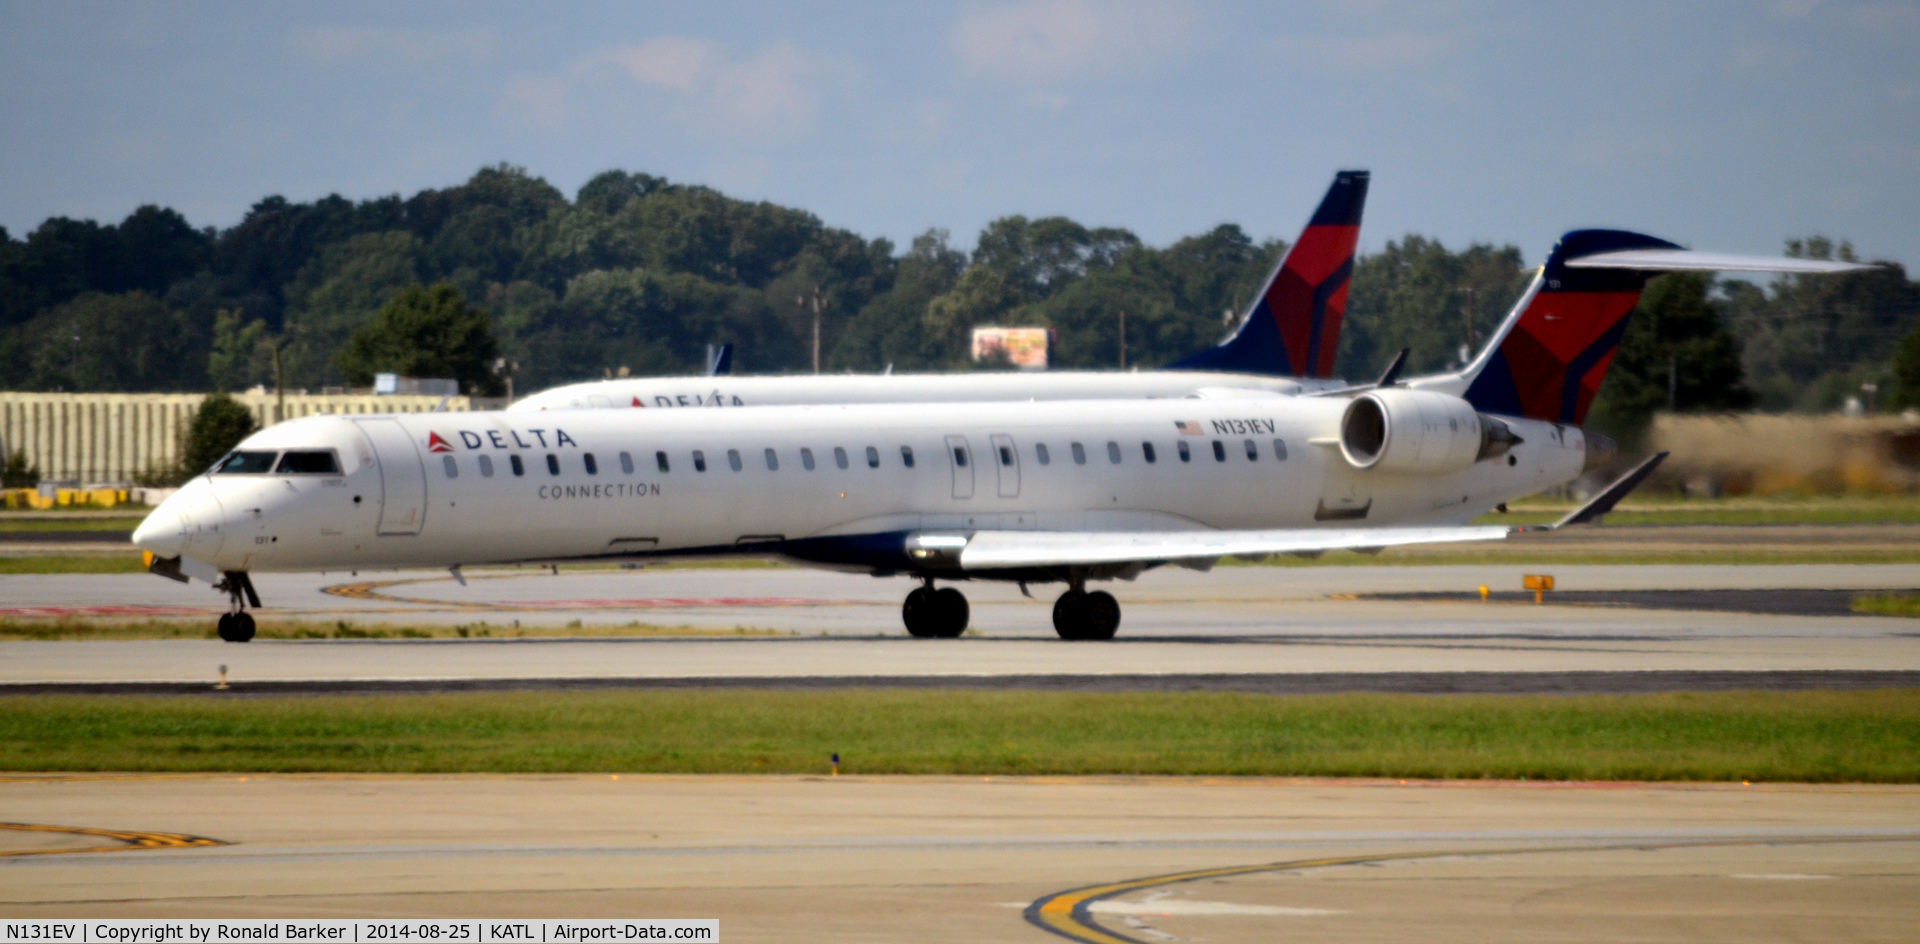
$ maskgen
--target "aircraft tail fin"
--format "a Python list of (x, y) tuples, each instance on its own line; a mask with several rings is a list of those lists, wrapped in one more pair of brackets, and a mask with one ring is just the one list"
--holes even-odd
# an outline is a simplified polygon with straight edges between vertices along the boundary
[(706, 376), (722, 376), (730, 374), (734, 347), (733, 343), (729, 342), (721, 345), (717, 349), (711, 344), (707, 347), (706, 370)]
[(1315, 378), (1331, 377), (1348, 293), (1360, 223), (1370, 179), (1369, 171), (1340, 171), (1301, 236), (1271, 274), (1234, 334), (1219, 346), (1194, 354), (1169, 366), (1173, 369), (1223, 371)]
[(1693, 252), (1659, 238), (1618, 230), (1576, 230), (1563, 235), (1535, 279), (1478, 357), (1456, 378), (1465, 384), (1462, 395), (1480, 412), (1576, 425), (1583, 423), (1648, 280), (1664, 271), (1742, 271), (1828, 273), (1867, 268), (1848, 263)]

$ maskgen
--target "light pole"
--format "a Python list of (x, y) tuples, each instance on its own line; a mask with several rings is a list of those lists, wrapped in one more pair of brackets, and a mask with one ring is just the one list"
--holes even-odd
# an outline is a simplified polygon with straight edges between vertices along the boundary
[(811, 360), (812, 372), (816, 375), (820, 373), (820, 348), (821, 318), (823, 303), (819, 287), (817, 284), (811, 291), (811, 300), (807, 295), (796, 296), (796, 302), (803, 311), (807, 310), (810, 303), (812, 319), (811, 348)]

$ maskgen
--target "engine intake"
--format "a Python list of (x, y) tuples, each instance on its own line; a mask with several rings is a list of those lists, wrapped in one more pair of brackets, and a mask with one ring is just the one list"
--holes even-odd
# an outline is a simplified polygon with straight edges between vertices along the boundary
[(1342, 456), (1354, 469), (1431, 474), (1441, 474), (1463, 470), (1479, 460), (1501, 456), (1521, 441), (1504, 422), (1478, 413), (1462, 398), (1434, 392), (1386, 388), (1356, 396), (1341, 418), (1339, 443)]

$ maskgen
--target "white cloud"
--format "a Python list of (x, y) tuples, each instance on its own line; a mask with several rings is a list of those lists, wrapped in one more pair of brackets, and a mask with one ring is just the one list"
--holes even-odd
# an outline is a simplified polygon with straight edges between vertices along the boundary
[(951, 46), (969, 73), (1019, 83), (1059, 83), (1136, 71), (1188, 53), (1194, 44), (1194, 15), (1186, 3), (1115, 0), (1096, 4), (1090, 0), (1025, 0), (1015, 3), (973, 7), (962, 13), (951, 35)]
[(1285, 35), (1276, 38), (1269, 47), (1281, 64), (1309, 71), (1327, 74), (1374, 73), (1396, 71), (1421, 71), (1440, 63), (1460, 48), (1461, 42), (1452, 34), (1395, 33), (1382, 35), (1348, 38), (1323, 36)]
[(801, 136), (813, 127), (821, 102), (821, 86), (843, 71), (832, 61), (785, 42), (775, 43), (747, 55), (732, 58), (720, 44), (697, 38), (666, 36), (590, 54), (556, 74), (515, 76), (508, 84), (505, 107), (533, 127), (552, 129), (568, 123), (575, 99), (588, 92), (609, 93), (640, 105), (661, 108), (686, 127), (716, 136), (746, 140), (786, 139)]
[(359, 27), (317, 27), (300, 31), (288, 41), (295, 53), (311, 62), (328, 65), (359, 61), (435, 66), (463, 63), (483, 63), (491, 58), (499, 45), (497, 32), (488, 29), (446, 30), (417, 30)]

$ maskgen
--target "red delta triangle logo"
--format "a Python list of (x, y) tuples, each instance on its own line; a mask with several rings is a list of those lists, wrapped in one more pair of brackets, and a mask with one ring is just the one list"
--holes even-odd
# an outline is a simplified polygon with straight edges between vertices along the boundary
[(431, 453), (452, 453), (454, 450), (450, 443), (441, 437), (435, 432), (430, 431), (427, 449)]

